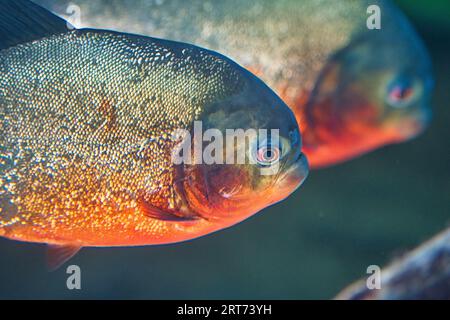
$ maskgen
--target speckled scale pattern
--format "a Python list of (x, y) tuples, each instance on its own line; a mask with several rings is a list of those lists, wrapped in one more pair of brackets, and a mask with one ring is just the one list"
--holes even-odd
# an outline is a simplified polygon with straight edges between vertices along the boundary
[(176, 206), (173, 187), (174, 170), (170, 160), (171, 151), (174, 145), (171, 134), (174, 129), (189, 128), (195, 120), (200, 118), (206, 106), (219, 99), (239, 92), (245, 85), (234, 65), (224, 58), (193, 46), (130, 35), (81, 29), (0, 51), (0, 230), (5, 233), (9, 226), (32, 226), (31, 232), (46, 237), (70, 237), (71, 232), (87, 228), (104, 232), (122, 232), (128, 238), (127, 227), (146, 233), (162, 234), (160, 228), (166, 228), (166, 224), (141, 217), (137, 204), (137, 198), (141, 193), (154, 205), (161, 208), (172, 208)]

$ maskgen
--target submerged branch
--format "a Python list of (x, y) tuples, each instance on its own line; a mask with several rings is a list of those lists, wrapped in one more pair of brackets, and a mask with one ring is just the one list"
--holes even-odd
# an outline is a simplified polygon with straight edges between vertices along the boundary
[(381, 270), (381, 288), (371, 290), (367, 288), (365, 279), (360, 280), (343, 290), (335, 299), (343, 299), (355, 300), (364, 299), (387, 300), (394, 299), (450, 299), (450, 228), (447, 229), (408, 254), (404, 257)]

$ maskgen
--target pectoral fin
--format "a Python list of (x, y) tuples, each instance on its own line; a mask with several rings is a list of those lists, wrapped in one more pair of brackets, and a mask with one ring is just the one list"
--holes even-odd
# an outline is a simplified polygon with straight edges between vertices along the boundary
[(146, 201), (142, 199), (138, 202), (139, 210), (146, 216), (151, 218), (160, 220), (165, 221), (192, 221), (197, 219), (197, 217), (193, 216), (194, 217), (178, 215), (175, 211), (162, 209), (154, 206)]
[(60, 267), (77, 253), (82, 247), (77, 245), (48, 245), (47, 250), (47, 265), (50, 271), (54, 271)]

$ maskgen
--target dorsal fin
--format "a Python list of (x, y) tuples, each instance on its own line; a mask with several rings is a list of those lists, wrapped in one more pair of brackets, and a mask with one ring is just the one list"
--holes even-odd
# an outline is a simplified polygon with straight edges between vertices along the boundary
[(47, 10), (32, 2), (27, 0), (0, 0), (0, 50), (15, 46), (22, 43), (26, 43), (56, 34), (60, 34), (68, 31), (71, 26), (63, 19), (55, 15)]

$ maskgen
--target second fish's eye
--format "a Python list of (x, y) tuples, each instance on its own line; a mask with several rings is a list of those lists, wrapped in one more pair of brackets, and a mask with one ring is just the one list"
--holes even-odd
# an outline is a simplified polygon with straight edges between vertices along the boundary
[(259, 164), (265, 166), (269, 166), (275, 163), (280, 159), (281, 155), (281, 151), (279, 147), (273, 146), (269, 144), (264, 145), (260, 146), (259, 147), (256, 153), (256, 159), (258, 163)]

